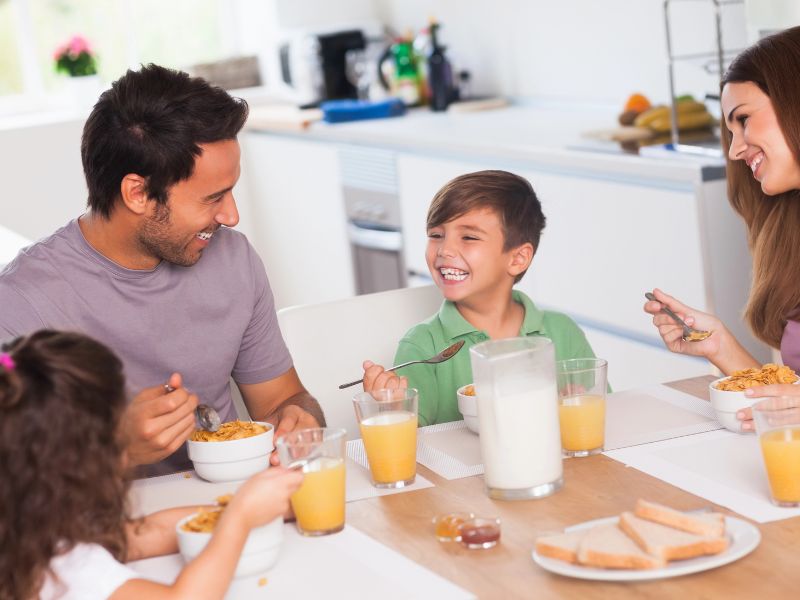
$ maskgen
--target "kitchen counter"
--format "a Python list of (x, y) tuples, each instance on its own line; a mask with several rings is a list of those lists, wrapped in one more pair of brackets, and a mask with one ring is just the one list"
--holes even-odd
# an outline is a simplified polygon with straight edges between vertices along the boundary
[(617, 114), (607, 110), (568, 106), (562, 108), (516, 105), (501, 109), (467, 113), (434, 113), (426, 109), (413, 109), (404, 117), (336, 124), (317, 122), (302, 130), (288, 131), (284, 128), (258, 125), (258, 105), (253, 107), (253, 120), (248, 126), (250, 130), (331, 143), (373, 146), (407, 152), (419, 152), (456, 159), (474, 159), (524, 163), (526, 167), (555, 172), (567, 170), (571, 173), (579, 172), (592, 177), (610, 177), (632, 181), (643, 179), (659, 182), (668, 187), (681, 187), (724, 178), (724, 161), (720, 159), (682, 155), (667, 158), (639, 156), (622, 151), (617, 143), (592, 140), (583, 136), (583, 132), (614, 128)]

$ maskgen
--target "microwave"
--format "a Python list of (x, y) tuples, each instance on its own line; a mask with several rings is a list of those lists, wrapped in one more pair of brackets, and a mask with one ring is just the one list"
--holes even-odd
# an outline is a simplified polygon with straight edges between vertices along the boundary
[(363, 50), (367, 44), (363, 31), (358, 28), (327, 33), (297, 33), (278, 46), (281, 79), (283, 84), (290, 90), (293, 100), (302, 106), (314, 106), (325, 100), (353, 98), (357, 98), (357, 89), (348, 77), (346, 53), (351, 50)]

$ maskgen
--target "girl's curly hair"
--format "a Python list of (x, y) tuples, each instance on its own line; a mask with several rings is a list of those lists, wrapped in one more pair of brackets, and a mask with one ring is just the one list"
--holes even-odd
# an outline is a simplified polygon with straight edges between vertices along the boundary
[(17, 339), (3, 346), (4, 355), (0, 367), (0, 551), (0, 600), (36, 597), (48, 571), (51, 558), (70, 550), (78, 543), (97, 543), (105, 548), (122, 561), (126, 551), (125, 526), (126, 493), (130, 482), (123, 466), (124, 441), (120, 436), (119, 422), (125, 406), (123, 367), (120, 361), (107, 347), (81, 334), (44, 330)]

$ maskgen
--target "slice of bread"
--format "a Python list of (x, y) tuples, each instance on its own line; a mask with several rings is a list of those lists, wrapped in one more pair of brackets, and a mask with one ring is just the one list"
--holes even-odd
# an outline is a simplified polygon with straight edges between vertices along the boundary
[(575, 564), (578, 563), (577, 553), (579, 544), (588, 530), (584, 529), (580, 530), (568, 532), (560, 534), (545, 536), (537, 538), (535, 545), (536, 552), (540, 555), (564, 561)]
[(620, 515), (619, 528), (627, 534), (643, 550), (665, 561), (685, 559), (706, 555), (718, 554), (728, 548), (728, 537), (708, 536), (703, 536), (690, 533), (638, 517), (630, 512), (624, 512)]
[(720, 513), (709, 513), (687, 514), (663, 505), (640, 499), (636, 502), (635, 515), (641, 518), (684, 531), (699, 535), (715, 537), (722, 537), (725, 532), (725, 523), (724, 516)]
[(596, 525), (588, 530), (578, 546), (578, 559), (581, 564), (602, 568), (625, 569), (651, 569), (663, 567), (666, 563), (663, 559), (650, 555), (644, 551), (615, 524)]

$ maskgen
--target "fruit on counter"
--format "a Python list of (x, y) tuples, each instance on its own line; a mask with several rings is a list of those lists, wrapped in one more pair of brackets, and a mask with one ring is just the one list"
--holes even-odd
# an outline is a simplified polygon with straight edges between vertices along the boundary
[(651, 108), (651, 103), (643, 94), (635, 93), (628, 98), (624, 107), (624, 111), (634, 111), (638, 113), (641, 113)]
[[(688, 130), (712, 126), (715, 120), (708, 112), (704, 104), (696, 101), (690, 95), (678, 99), (676, 106), (678, 130)], [(669, 106), (659, 105), (642, 113), (635, 118), (634, 125), (638, 127), (646, 127), (656, 132), (668, 132), (671, 128), (671, 110)]]
[(618, 120), (621, 125), (628, 126), (632, 125), (637, 116), (651, 108), (651, 103), (643, 94), (635, 93), (628, 98), (625, 104), (623, 112), (619, 115)]

